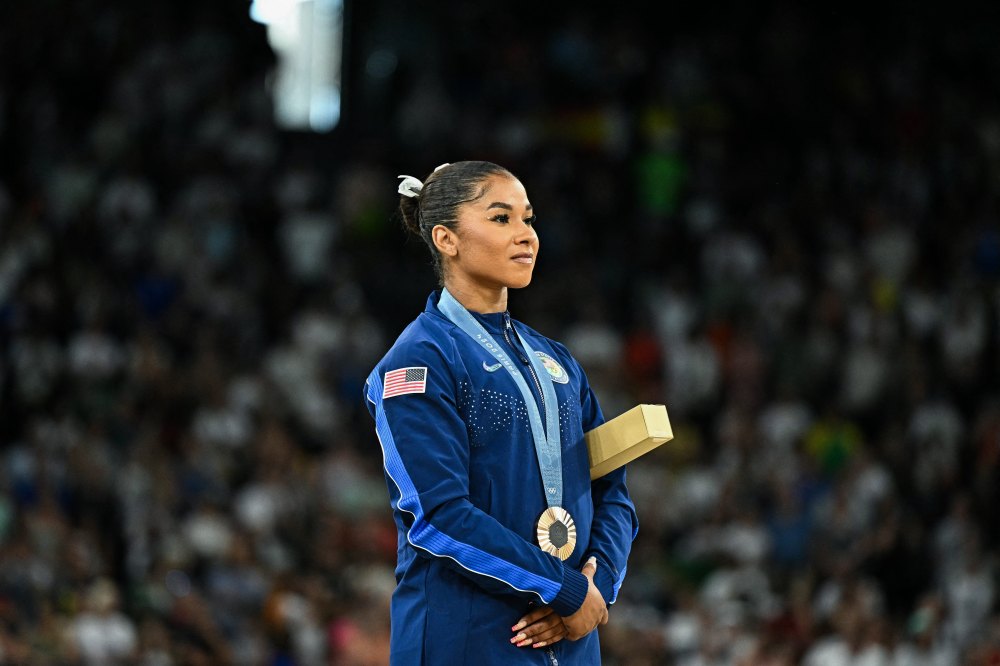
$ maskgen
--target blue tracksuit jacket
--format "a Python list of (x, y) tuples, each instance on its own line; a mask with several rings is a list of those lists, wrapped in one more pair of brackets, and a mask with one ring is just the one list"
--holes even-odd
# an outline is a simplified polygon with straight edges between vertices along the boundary
[[(609, 605), (614, 601), (625, 574), (627, 558), (637, 531), (637, 518), (625, 484), (624, 467), (591, 483), (584, 433), (604, 422), (601, 410), (583, 372), (566, 348), (502, 313), (474, 315), (506, 349), (534, 388), (518, 335), (544, 356), (559, 400), (563, 477), (563, 506), (572, 514), (577, 528), (577, 546), (566, 563), (542, 551), (536, 543), (536, 520), (547, 506), (524, 401), (512, 378), (485, 350), (437, 309), (440, 291), (433, 292), (423, 313), (403, 332), (366, 381), (366, 398), (383, 452), (385, 475), (398, 532), (397, 586), (391, 604), (391, 660), (396, 666), (522, 664), (573, 665), (601, 663), (597, 631), (576, 642), (562, 640), (550, 649), (518, 648), (509, 643), (514, 623), (533, 606), (547, 604), (566, 617), (582, 606), (588, 583), (579, 570), (591, 554), (599, 559), (595, 583)], [(416, 368), (402, 392), (385, 391), (386, 374), (402, 368)], [(403, 379), (397, 372), (390, 376), (390, 389)]]

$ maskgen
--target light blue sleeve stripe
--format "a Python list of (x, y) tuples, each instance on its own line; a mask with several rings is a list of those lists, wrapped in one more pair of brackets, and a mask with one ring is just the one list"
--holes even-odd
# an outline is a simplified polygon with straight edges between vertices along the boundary
[(609, 602), (613, 604), (616, 600), (621, 586), (624, 580), (627, 570), (627, 566), (622, 569), (622, 570), (617, 580), (613, 585), (612, 598)]
[(544, 604), (550, 603), (559, 593), (562, 584), (533, 573), (475, 547), (458, 541), (439, 530), (426, 520), (419, 499), (419, 495), (401, 459), (385, 414), (382, 396), (382, 379), (375, 371), (369, 378), (368, 398), (376, 407), (376, 430), (381, 444), (385, 469), (398, 487), (400, 495), (395, 507), (410, 513), (415, 519), (407, 534), (407, 542), (436, 556), (449, 557), (469, 571), (496, 579), (518, 590), (537, 594)]

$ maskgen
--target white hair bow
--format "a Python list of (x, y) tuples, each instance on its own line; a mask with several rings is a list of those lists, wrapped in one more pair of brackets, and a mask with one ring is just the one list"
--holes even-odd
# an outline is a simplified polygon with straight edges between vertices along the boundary
[(406, 175), (400, 175), (396, 177), (404, 179), (399, 183), (398, 190), (399, 194), (407, 197), (414, 198), (418, 197), (422, 189), (423, 185), (422, 181), (414, 177)]
[[(413, 198), (418, 197), (423, 187), (423, 182), (414, 177), (406, 175), (399, 175), (396, 177), (403, 179), (398, 186), (398, 191), (401, 195)], [(450, 163), (444, 163), (433, 169), (436, 172), (450, 165)]]

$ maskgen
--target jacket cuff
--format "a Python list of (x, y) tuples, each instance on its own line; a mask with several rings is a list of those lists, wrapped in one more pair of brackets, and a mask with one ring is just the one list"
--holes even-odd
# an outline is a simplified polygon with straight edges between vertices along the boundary
[(589, 586), (588, 578), (571, 567), (563, 566), (563, 583), (557, 596), (550, 604), (554, 611), (563, 617), (568, 617), (581, 608), (586, 597)]
[(610, 566), (603, 559), (597, 556), (597, 569), (594, 578), (595, 585), (601, 593), (606, 605), (610, 605), (613, 601), (614, 597), (614, 582), (613, 573)]

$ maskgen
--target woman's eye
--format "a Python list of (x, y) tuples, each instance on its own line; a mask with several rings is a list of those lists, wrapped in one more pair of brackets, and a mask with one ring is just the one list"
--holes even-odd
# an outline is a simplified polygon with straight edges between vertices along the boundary
[(537, 217), (537, 215), (532, 215), (524, 220), (525, 224), (532, 226), (536, 223)]
[(489, 220), (503, 223), (509, 223), (509, 214), (498, 214), (493, 217)]

